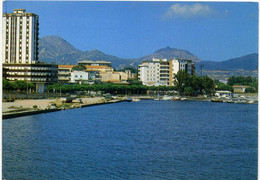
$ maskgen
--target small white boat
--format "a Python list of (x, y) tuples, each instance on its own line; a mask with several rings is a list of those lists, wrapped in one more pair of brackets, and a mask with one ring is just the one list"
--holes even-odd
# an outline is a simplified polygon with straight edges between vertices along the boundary
[(248, 101), (249, 104), (253, 104), (254, 102), (254, 100), (252, 100)]
[(162, 99), (163, 100), (172, 100), (173, 98), (173, 96), (164, 95)]
[(137, 102), (141, 101), (141, 100), (137, 98), (133, 98), (135, 99), (132, 99), (132, 101)]

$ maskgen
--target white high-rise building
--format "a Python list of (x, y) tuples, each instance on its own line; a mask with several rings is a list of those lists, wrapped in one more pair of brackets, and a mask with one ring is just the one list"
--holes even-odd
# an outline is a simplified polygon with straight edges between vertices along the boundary
[(31, 13), (26, 13), (24, 9), (14, 9), (14, 13), (4, 13), (2, 20), (2, 56), (3, 74), (3, 78), (4, 78), (10, 81), (16, 81), (18, 80), (35, 83), (37, 92), (41, 92), (45, 91), (46, 85), (53, 83), (58, 81), (58, 66), (54, 64), (47, 64), (43, 62), (38, 62), (38, 52), (39, 18), (37, 14)]
[(38, 45), (39, 23), (39, 19), (38, 15), (31, 13), (26, 13), (24, 9), (14, 9), (14, 13), (3, 13), (3, 31), (2, 35), (3, 43), (2, 47), (3, 53), (2, 52), (3, 58), (2, 63), (30, 64), (38, 60)]
[(182, 70), (188, 72), (191, 76), (193, 73), (194, 69), (194, 65), (191, 60), (183, 60), (175, 59), (167, 61), (167, 59), (154, 59), (151, 61), (145, 61), (140, 65), (139, 66), (139, 72), (138, 77), (140, 81), (142, 81), (143, 86), (144, 85), (154, 85), (156, 86), (161, 85), (172, 86), (175, 78), (174, 78), (178, 71)]

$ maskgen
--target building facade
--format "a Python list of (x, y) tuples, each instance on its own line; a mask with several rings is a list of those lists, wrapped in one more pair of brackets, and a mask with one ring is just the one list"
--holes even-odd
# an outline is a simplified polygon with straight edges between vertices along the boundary
[(233, 85), (232, 87), (234, 91), (234, 93), (245, 93), (247, 88), (251, 87), (250, 86), (242, 85)]
[(2, 37), (3, 43), (2, 47), (3, 63), (31, 64), (34, 62), (38, 61), (38, 51), (39, 19), (38, 15), (31, 13), (26, 13), (24, 9), (15, 9), (13, 13), (3, 13), (3, 30)]
[(138, 78), (141, 82), (142, 80), (143, 85), (154, 86), (152, 85), (159, 86), (157, 85), (173, 86), (175, 74), (176, 74), (181, 70), (188, 72), (191, 76), (194, 72), (194, 65), (191, 60), (179, 60), (175, 59), (171, 60), (163, 59), (154, 59), (151, 61), (144, 61), (140, 66), (139, 64), (138, 74)]
[[(100, 75), (101, 71), (103, 73), (109, 72), (113, 72), (113, 68), (112, 67), (100, 65), (100, 66), (89, 65), (85, 65), (85, 67), (86, 69), (83, 71), (88, 73), (88, 78), (90, 81), (101, 80)], [(72, 83), (76, 82), (72, 79), (73, 74), (72, 76), (73, 71), (74, 72), (72, 68), (78, 65), (58, 65), (58, 80), (61, 82), (68, 83), (72, 82)]]
[(118, 83), (127, 81), (135, 78), (135, 74), (131, 73), (130, 69), (125, 71), (126, 72), (119, 72), (115, 71), (112, 67), (100, 65), (101, 66), (91, 65), (85, 65), (85, 69), (82, 71), (75, 71), (74, 72), (73, 67), (78, 65), (58, 65), (58, 79), (60, 82), (67, 83), (72, 83), (79, 82), (80, 75), (82, 79), (81, 81), (87, 81), (92, 82), (96, 80), (104, 82), (113, 82)]
[(9, 81), (24, 81), (34, 83), (36, 84), (36, 92), (41, 93), (45, 91), (45, 86), (54, 82), (58, 82), (58, 66), (54, 64), (36, 63), (38, 64), (15, 64), (11, 63), (9, 64), (3, 64), (3, 78), (7, 79)]
[(73, 71), (71, 74), (71, 82), (73, 83), (77, 82), (79, 83), (86, 82), (90, 79), (89, 78), (88, 72), (84, 71)]
[(130, 70), (125, 70), (125, 72), (114, 71), (108, 72), (102, 72), (100, 73), (101, 81), (104, 82), (108, 82), (121, 83), (125, 83), (129, 80), (135, 79), (134, 78), (134, 77)]
[(30, 13), (26, 13), (24, 9), (14, 9), (14, 13), (4, 13), (2, 20), (2, 57), (3, 73), (3, 77), (10, 81), (15, 81), (20, 80), (35, 83), (37, 88), (36, 91), (42, 93), (45, 89), (46, 85), (57, 82), (58, 80), (58, 66), (54, 64), (47, 64), (43, 62), (38, 61), (39, 20), (38, 14)]

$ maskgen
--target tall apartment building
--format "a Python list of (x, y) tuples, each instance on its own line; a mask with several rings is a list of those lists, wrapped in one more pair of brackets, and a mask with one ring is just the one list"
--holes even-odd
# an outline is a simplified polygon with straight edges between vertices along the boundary
[(31, 13), (26, 13), (24, 9), (15, 9), (13, 13), (3, 13), (3, 32), (2, 36), (3, 40), (3, 63), (17, 63), (30, 64), (34, 62), (34, 61), (38, 61), (38, 45), (39, 19), (38, 15)]
[(174, 77), (176, 73), (177, 74), (179, 70), (184, 70), (190, 74), (192, 75), (194, 72), (194, 65), (191, 60), (179, 60), (175, 59), (171, 60), (163, 59), (154, 59), (151, 61), (145, 61), (140, 65), (139, 66), (138, 78), (141, 82), (142, 80), (143, 85), (156, 85), (154, 86), (161, 85), (172, 86), (174, 81)]
[(37, 87), (37, 92), (43, 92), (46, 84), (52, 83), (58, 81), (58, 66), (53, 64), (46, 64), (43, 62), (39, 62), (38, 60), (39, 20), (39, 16), (33, 13), (26, 13), (24, 9), (14, 9), (14, 13), (4, 13), (2, 20), (2, 53), (3, 73), (4, 71), (3, 77), (10, 81), (23, 80), (29, 82), (36, 83)]

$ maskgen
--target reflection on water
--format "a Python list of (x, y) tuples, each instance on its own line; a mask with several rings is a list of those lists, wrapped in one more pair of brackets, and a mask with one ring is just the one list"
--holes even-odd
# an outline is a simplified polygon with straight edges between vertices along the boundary
[(151, 101), (144, 101), (127, 103), (127, 102), (62, 111), (4, 120), (3, 125), (3, 174), (6, 179), (256, 179), (257, 175), (257, 105), (243, 104), (234, 104), (203, 102), (193, 102)]

